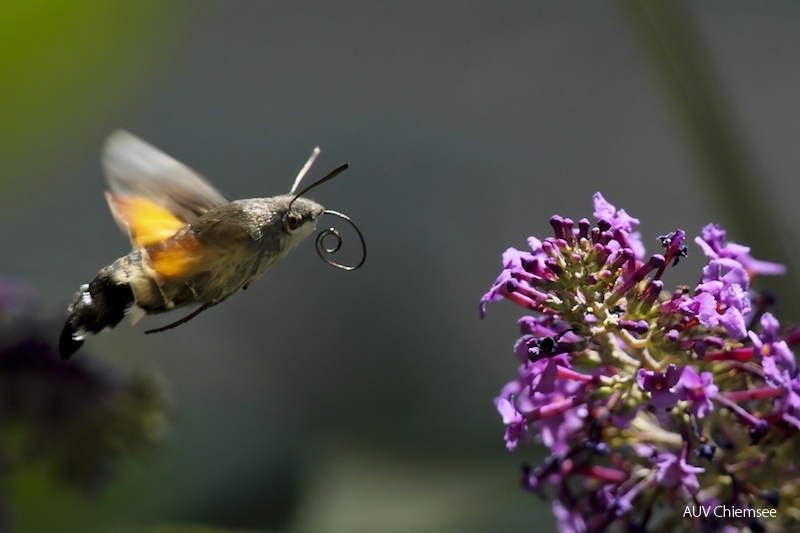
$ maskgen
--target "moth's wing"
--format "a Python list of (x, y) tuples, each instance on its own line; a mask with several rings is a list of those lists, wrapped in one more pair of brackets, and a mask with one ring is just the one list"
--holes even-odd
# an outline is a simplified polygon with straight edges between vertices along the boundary
[(200, 175), (178, 161), (126, 131), (119, 130), (111, 135), (104, 146), (102, 161), (108, 186), (107, 199), (111, 210), (118, 224), (129, 236), (135, 248), (150, 246), (167, 238), (211, 209), (229, 203), (227, 199)]

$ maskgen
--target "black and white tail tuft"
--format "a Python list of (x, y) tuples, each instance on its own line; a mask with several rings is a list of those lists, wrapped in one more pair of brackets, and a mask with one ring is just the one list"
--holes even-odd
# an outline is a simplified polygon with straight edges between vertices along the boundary
[(68, 316), (59, 338), (59, 350), (62, 358), (67, 359), (79, 349), (87, 336), (98, 333), (103, 330), (115, 327), (124, 317), (127, 310), (134, 302), (134, 297), (129, 284), (113, 280), (111, 268), (105, 267), (91, 283), (82, 285), (75, 295), (73, 303), (68, 307)]

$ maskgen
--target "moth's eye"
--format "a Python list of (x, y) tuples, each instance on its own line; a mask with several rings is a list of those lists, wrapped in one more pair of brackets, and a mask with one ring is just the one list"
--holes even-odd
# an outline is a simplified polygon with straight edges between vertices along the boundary
[(297, 230), (301, 225), (302, 227), (304, 220), (301, 214), (294, 213), (288, 213), (285, 220), (285, 224), (288, 230), (291, 231)]

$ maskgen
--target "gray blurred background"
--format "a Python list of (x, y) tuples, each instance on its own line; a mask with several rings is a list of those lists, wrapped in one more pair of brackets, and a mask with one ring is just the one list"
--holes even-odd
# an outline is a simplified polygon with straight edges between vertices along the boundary
[[(349, 274), (324, 266), (309, 241), (243, 292), (173, 331), (145, 336), (143, 331), (179, 318), (180, 314), (145, 319), (136, 329), (125, 325), (91, 340), (77, 357), (97, 357), (123, 367), (157, 369), (176, 404), (174, 425), (161, 453), (151, 460), (125, 463), (104, 493), (90, 501), (36, 487), (15, 504), (19, 531), (34, 531), (47, 521), (77, 531), (173, 524), (314, 532), (405, 531), (529, 531), (553, 523), (548, 503), (519, 489), (520, 466), (543, 458), (535, 446), (507, 453), (492, 399), (516, 373), (513, 347), (522, 310), (507, 302), (490, 306), (488, 319), (478, 320), (478, 301), (500, 271), (500, 255), (509, 246), (524, 247), (528, 235), (548, 236), (550, 216), (591, 217), (594, 191), (638, 218), (649, 252), (658, 252), (656, 236), (681, 227), (692, 237), (710, 220), (735, 228), (728, 237), (753, 246), (756, 257), (796, 263), (800, 153), (800, 4), (787, 2), (717, 1), (673, 4), (681, 34), (686, 31), (713, 100), (725, 111), (726, 161), (738, 161), (764, 200), (727, 204), (719, 199), (729, 186), (695, 132), (715, 116), (692, 119), (669, 79), (681, 68), (660, 62), (637, 2), (259, 2), (253, 1), (4, 3), (0, 9), (0, 247), (0, 274), (35, 285), (55, 336), (74, 290), (130, 247), (106, 209), (99, 159), (103, 139), (116, 128), (125, 128), (199, 171), (231, 199), (285, 194), (314, 145), (323, 149), (310, 175), (317, 177), (346, 161), (351, 170), (310, 194), (323, 205), (349, 214), (365, 234), (370, 253), (363, 269)], [(667, 274), (666, 285), (697, 282), (703, 254), (692, 242), (689, 260)], [(780, 295), (785, 318), (798, 319), (789, 284), (767, 280)], [(744, 234), (753, 221), (769, 214), (773, 231)]]

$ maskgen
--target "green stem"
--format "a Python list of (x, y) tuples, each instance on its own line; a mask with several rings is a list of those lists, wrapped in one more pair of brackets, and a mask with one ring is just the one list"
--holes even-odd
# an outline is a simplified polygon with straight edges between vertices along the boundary
[[(715, 69), (705, 53), (706, 47), (682, 1), (622, 0), (633, 26), (648, 52), (651, 62), (656, 69), (666, 96), (675, 110), (704, 173), (710, 198), (715, 200), (734, 241), (754, 246), (757, 257), (787, 264), (794, 273), (800, 271), (800, 261), (797, 254), (790, 253), (795, 247), (758, 184), (760, 180), (746, 143), (739, 132), (738, 123), (721, 86), (714, 74)], [(785, 298), (780, 301), (786, 313), (796, 320), (800, 315), (800, 303), (794, 298)], [(780, 282), (782, 294), (798, 294), (797, 276), (787, 276)]]

